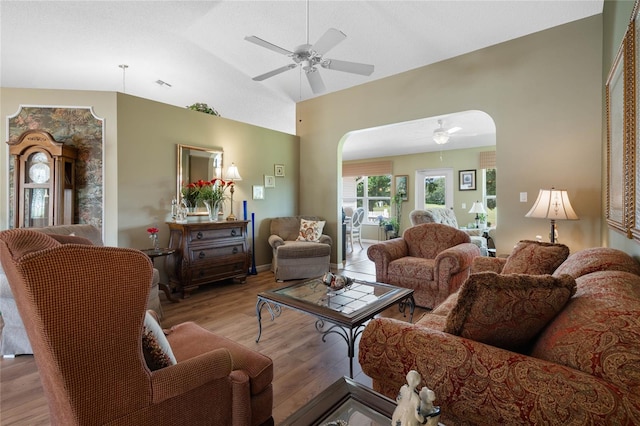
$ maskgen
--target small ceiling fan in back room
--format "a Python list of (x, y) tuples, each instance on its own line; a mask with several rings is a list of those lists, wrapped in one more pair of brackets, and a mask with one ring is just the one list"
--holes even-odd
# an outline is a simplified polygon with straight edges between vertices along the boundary
[(371, 75), (374, 70), (374, 65), (324, 58), (325, 54), (345, 39), (347, 35), (332, 27), (313, 45), (309, 45), (309, 4), (307, 0), (307, 43), (297, 47), (292, 51), (280, 47), (255, 36), (246, 36), (245, 40), (289, 57), (295, 62), (260, 75), (253, 78), (254, 81), (261, 81), (295, 68), (300, 65), (305, 73), (311, 88), (314, 94), (324, 93), (326, 88), (319, 71), (318, 66), (322, 68), (367, 76)]

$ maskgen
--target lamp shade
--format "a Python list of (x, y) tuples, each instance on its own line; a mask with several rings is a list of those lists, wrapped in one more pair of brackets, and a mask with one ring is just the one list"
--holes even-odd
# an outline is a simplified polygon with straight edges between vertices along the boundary
[(433, 139), (436, 143), (440, 145), (445, 144), (449, 141), (450, 136), (448, 132), (442, 129), (438, 129), (434, 131), (433, 138)]
[(552, 188), (550, 189), (540, 189), (537, 199), (533, 206), (524, 217), (543, 218), (555, 220), (575, 220), (579, 219), (572, 207), (566, 190), (560, 190)]
[(235, 181), (241, 181), (242, 179), (237, 168), (233, 162), (229, 167), (226, 172), (225, 177), (226, 180)]
[(483, 214), (487, 214), (487, 213), (483, 205), (483, 203), (479, 202), (474, 202), (470, 210), (469, 209), (469, 213)]

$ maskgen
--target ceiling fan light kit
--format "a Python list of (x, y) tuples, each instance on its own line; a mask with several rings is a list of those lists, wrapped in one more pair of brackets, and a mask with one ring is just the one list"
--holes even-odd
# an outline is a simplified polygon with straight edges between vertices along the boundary
[(448, 143), (451, 135), (452, 134), (462, 129), (459, 127), (453, 127), (447, 130), (443, 126), (443, 120), (438, 120), (439, 127), (433, 131), (433, 139), (438, 145), (442, 145)]

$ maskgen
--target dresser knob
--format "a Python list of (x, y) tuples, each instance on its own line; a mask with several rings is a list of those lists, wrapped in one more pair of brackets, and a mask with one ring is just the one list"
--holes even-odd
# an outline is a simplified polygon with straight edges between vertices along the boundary
[(202, 232), (198, 232), (197, 235), (197, 239), (202, 239), (203, 237), (203, 236)]
[(233, 254), (237, 254), (238, 252), (238, 248), (236, 247), (234, 247), (232, 251)]
[(231, 236), (236, 236), (236, 231), (237, 230), (233, 229), (231, 231)]
[(201, 251), (198, 256), (201, 260), (202, 259), (207, 255), (202, 251)]

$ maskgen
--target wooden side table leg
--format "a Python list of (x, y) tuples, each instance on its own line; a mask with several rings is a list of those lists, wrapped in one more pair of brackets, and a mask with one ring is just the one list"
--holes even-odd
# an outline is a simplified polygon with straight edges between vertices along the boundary
[(168, 300), (175, 303), (180, 302), (180, 299), (178, 299), (174, 297), (170, 287), (166, 284), (162, 283), (158, 283), (159, 289), (163, 290)]

